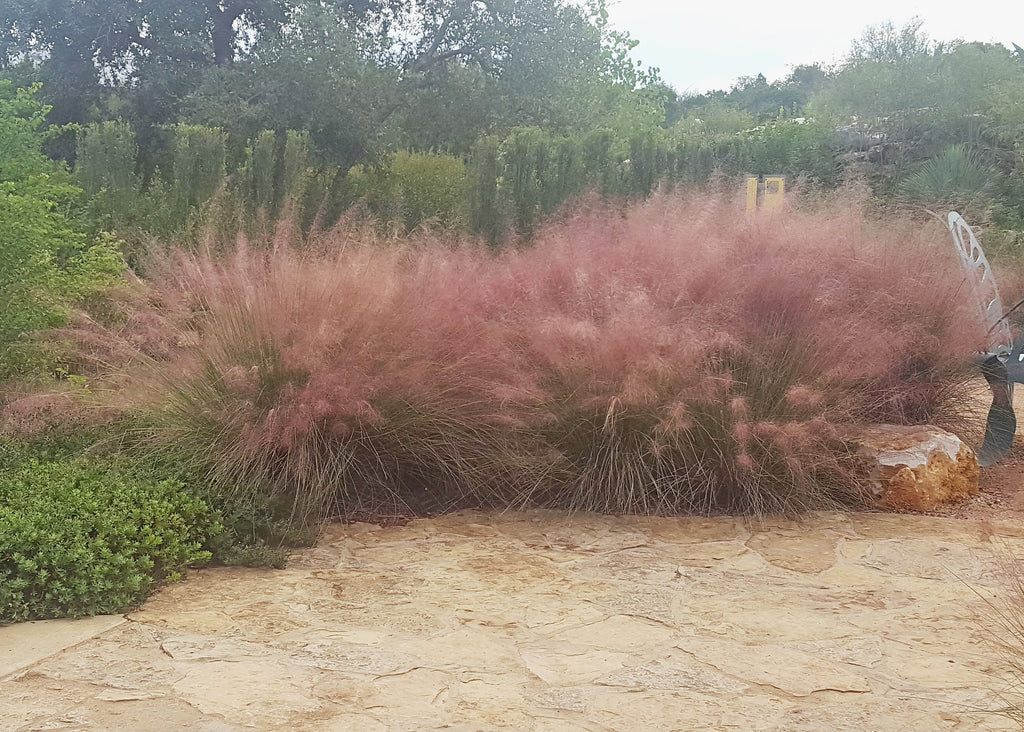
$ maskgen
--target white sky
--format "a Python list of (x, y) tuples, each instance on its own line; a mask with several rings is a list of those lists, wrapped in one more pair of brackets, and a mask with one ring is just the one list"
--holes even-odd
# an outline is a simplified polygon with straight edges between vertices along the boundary
[(608, 0), (611, 23), (640, 42), (633, 55), (646, 65), (660, 67), (663, 79), (682, 93), (698, 93), (714, 89), (728, 89), (736, 78), (764, 73), (770, 82), (786, 76), (793, 65), (820, 62), (827, 64), (839, 61), (848, 51), (851, 43), (868, 26), (891, 20), (898, 29), (914, 16), (924, 19), (923, 31), (933, 40), (966, 40), (1024, 44), (1024, 3), (1019, 0), (925, 0), (863, 0), (839, 2), (827, 0), (723, 0)]

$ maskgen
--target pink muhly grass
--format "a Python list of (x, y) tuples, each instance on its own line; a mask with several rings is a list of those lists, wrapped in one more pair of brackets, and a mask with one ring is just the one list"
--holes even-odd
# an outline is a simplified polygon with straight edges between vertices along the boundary
[(661, 197), (619, 215), (585, 213), (547, 231), (534, 247), (510, 256), (511, 281), (519, 283), (518, 327), (529, 369), (545, 390), (544, 404), (554, 416), (540, 431), (561, 459), (561, 478), (544, 498), (559, 505), (609, 511), (706, 511), (777, 512), (859, 502), (862, 498), (858, 463), (836, 427), (859, 422), (917, 423), (949, 420), (965, 379), (964, 366), (980, 335), (974, 311), (958, 297), (961, 278), (944, 231), (935, 226), (924, 231), (870, 225), (855, 208), (750, 219), (721, 199)]
[(437, 510), (466, 503), (507, 503), (494, 496), (513, 489), (518, 477), (509, 470), (517, 461), (506, 446), (517, 426), (503, 413), (499, 396), (516, 395), (517, 380), (489, 323), (478, 317), (471, 300), (462, 301), (459, 294), (475, 281), (482, 261), (469, 253), (429, 253), (405, 247), (385, 249), (354, 246), (330, 255), (306, 255), (284, 248), (258, 253), (242, 247), (226, 262), (199, 256), (181, 256), (178, 286), (193, 292), (209, 315), (200, 326), (201, 342), (189, 373), (170, 372), (167, 381), (170, 394), (166, 436), (186, 442), (225, 484), (292, 499), (298, 521), (313, 520), (327, 512)]
[(855, 207), (750, 219), (726, 200), (692, 196), (660, 197), (622, 212), (582, 211), (547, 229), (531, 247), (498, 254), (430, 238), (414, 244), (364, 245), (345, 235), (325, 238), (317, 252), (300, 253), (282, 246), (261, 253), (243, 247), (226, 259), (182, 255), (173, 285), (199, 303), (194, 364), (168, 372), (168, 434), (204, 461), (227, 483), (288, 497), (306, 519), (334, 510), (441, 509), (459, 505), (518, 505), (532, 503), (616, 512), (790, 512), (863, 501), (860, 467), (841, 431), (858, 422), (929, 423), (949, 418), (979, 333), (975, 316), (960, 294), (961, 277), (942, 228), (911, 229), (867, 223)]

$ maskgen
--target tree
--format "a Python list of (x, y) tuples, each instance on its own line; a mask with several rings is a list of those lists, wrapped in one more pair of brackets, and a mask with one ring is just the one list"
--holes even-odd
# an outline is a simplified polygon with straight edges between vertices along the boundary
[(853, 41), (848, 58), (823, 95), (829, 107), (840, 113), (879, 118), (897, 115), (904, 117), (916, 110), (926, 108), (939, 99), (941, 82), (935, 73), (940, 59), (951, 47), (933, 43), (921, 30), (922, 21), (915, 18), (898, 30), (890, 22), (866, 28), (860, 39)]
[(255, 36), (278, 29), (288, 20), (290, 5), (284, 0), (56, 0), (43, 3), (32, 0), (7, 0), (0, 8), (0, 19), (6, 27), (0, 48), (7, 64), (27, 56), (52, 60), (56, 66), (74, 63), (109, 81), (115, 81), (118, 74), (129, 74), (141, 64), (162, 58), (193, 64), (227, 66), (234, 61), (239, 50), (252, 43)]
[[(112, 90), (133, 89), (142, 99), (138, 107), (154, 106), (159, 113), (173, 114), (176, 101), (188, 91), (203, 68), (230, 66), (264, 38), (280, 31), (291, 19), (294, 3), (289, 0), (48, 0), (2, 0), (0, 10), (0, 66), (8, 69), (27, 62), (36, 68), (37, 79), (44, 83), (44, 96), (54, 104), (56, 121), (90, 122)], [(376, 3), (350, 3), (346, 5), (371, 5)]]
[(65, 171), (42, 153), (43, 127), (48, 109), (34, 98), (37, 89), (17, 90), (8, 82), (0, 81), (0, 367), (4, 367), (4, 356), (10, 343), (23, 333), (56, 325), (62, 321), (66, 305), (94, 286), (110, 280), (122, 267), (116, 248), (106, 243), (88, 245), (82, 231), (63, 213), (81, 191), (72, 185)]
[(728, 108), (741, 115), (750, 115), (762, 122), (778, 118), (781, 112), (787, 115), (803, 115), (813, 96), (826, 86), (829, 75), (819, 64), (794, 66), (787, 78), (770, 84), (763, 74), (739, 77), (728, 92), (720, 90), (676, 100), (674, 107), (678, 110), (676, 120), (689, 115), (703, 119), (720, 118)]
[(807, 65), (798, 65), (792, 68), (788, 77), (775, 85), (779, 88), (780, 98), (780, 106), (795, 114), (802, 114), (813, 96), (822, 90), (828, 82), (830, 74), (817, 63)]
[[(627, 57), (632, 44), (627, 37), (607, 31), (590, 12), (567, 2), (423, 0), (394, 9), (382, 7), (369, 11), (316, 2), (296, 2), (289, 24), (248, 50), (232, 67), (209, 69), (186, 101), (182, 112), (189, 121), (245, 132), (239, 137), (250, 137), (262, 129), (306, 128), (330, 160), (348, 164), (398, 146), (465, 154), (479, 136), (523, 126), (540, 126), (557, 132), (603, 125), (632, 108), (632, 118), (664, 114), (656, 94), (644, 99), (634, 93), (635, 85), (650, 78)], [(387, 22), (369, 22), (382, 16)]]
[[(471, 139), (491, 129), (537, 124), (565, 128), (583, 124), (609, 102), (608, 87), (627, 92), (656, 80), (655, 70), (645, 70), (629, 57), (636, 42), (610, 28), (602, 0), (584, 7), (567, 0), (101, 0), (0, 0), (0, 61), (9, 75), (33, 68), (58, 121), (88, 122), (120, 117), (133, 121), (146, 148), (148, 127), (182, 121), (208, 123), (252, 135), (264, 128), (308, 127), (320, 144), (340, 162), (360, 157), (386, 139), (394, 143), (402, 138), (391, 134), (405, 120), (422, 127), (437, 119), (435, 128), (415, 130), (423, 144), (468, 149)], [(617, 94), (615, 105), (635, 103), (628, 95)], [(448, 130), (453, 117), (463, 123), (460, 130)]]
[(337, 7), (311, 2), (295, 6), (295, 19), (279, 33), (262, 39), (229, 67), (214, 67), (204, 70), (191, 90), (182, 97), (180, 118), (190, 123), (219, 127), (230, 132), (235, 150), (264, 130), (307, 130), (327, 161), (348, 167), (370, 155), (389, 136), (388, 111), (395, 106), (398, 72), (367, 57), (376, 42), (350, 28), (349, 18)]
[[(442, 142), (443, 146), (464, 152), (481, 133), (506, 132), (516, 127), (541, 127), (552, 132), (571, 132), (632, 123), (660, 125), (664, 119), (664, 97), (656, 93), (641, 95), (636, 92), (659, 82), (657, 69), (646, 69), (630, 56), (637, 42), (610, 27), (604, 0), (596, 0), (585, 5), (559, 0), (550, 3), (537, 0), (494, 0), (471, 2), (464, 0), (419, 0), (412, 27), (406, 25), (406, 35), (412, 40), (400, 50), (404, 93), (403, 116), (415, 125), (415, 136), (441, 142), (446, 129), (452, 125), (453, 109), (459, 125), (474, 119), (485, 125), (471, 135)], [(441, 130), (423, 130), (423, 121), (440, 119)], [(465, 103), (467, 116), (459, 114)]]
[(914, 59), (919, 56), (932, 54), (941, 47), (930, 39), (922, 30), (924, 22), (921, 18), (914, 17), (898, 30), (891, 21), (867, 27), (859, 38), (854, 40), (847, 58), (848, 63), (870, 62), (879, 63), (898, 63)]

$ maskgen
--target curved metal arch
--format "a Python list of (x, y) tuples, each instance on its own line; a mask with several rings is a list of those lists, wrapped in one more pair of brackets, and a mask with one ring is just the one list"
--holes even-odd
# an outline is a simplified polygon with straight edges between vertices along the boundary
[(975, 296), (984, 314), (988, 333), (986, 345), (989, 352), (993, 354), (1009, 354), (1013, 341), (1009, 325), (1004, 316), (1004, 309), (991, 267), (977, 238), (969, 226), (957, 212), (949, 212), (947, 220), (947, 226), (953, 238), (956, 250), (972, 287)]

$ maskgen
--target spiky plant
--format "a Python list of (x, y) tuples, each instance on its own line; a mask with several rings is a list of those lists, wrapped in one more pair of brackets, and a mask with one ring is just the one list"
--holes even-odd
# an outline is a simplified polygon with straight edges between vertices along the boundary
[(900, 184), (900, 191), (912, 201), (928, 205), (947, 204), (961, 206), (975, 203), (995, 186), (999, 174), (997, 169), (986, 161), (981, 156), (964, 145), (954, 145), (945, 149), (938, 155), (923, 163)]

